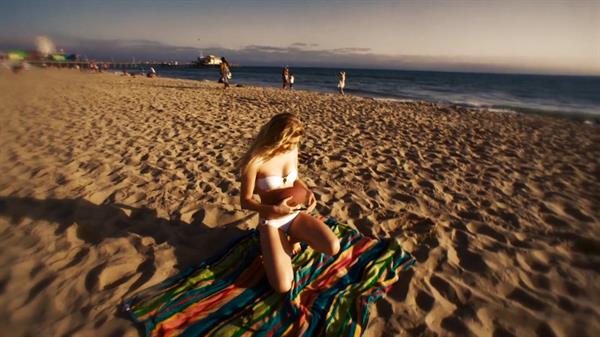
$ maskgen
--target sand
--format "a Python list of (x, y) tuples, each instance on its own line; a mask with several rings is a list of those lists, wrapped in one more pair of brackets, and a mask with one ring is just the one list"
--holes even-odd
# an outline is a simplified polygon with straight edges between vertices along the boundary
[(269, 88), (245, 87), (224, 91), (215, 83), (168, 79), (131, 78), (112, 74), (90, 74), (67, 70), (34, 70), (20, 74), (0, 73), (0, 326), (12, 336), (140, 336), (140, 331), (116, 309), (124, 296), (159, 282), (217, 252), (258, 223), (256, 214), (239, 209), (239, 184), (234, 165), (258, 127), (278, 111), (297, 112), (306, 125), (307, 136), (301, 148), (300, 173), (317, 194), (319, 212), (355, 226), (364, 233), (380, 237), (397, 237), (419, 261), (372, 309), (366, 336), (600, 336), (600, 184), (599, 179), (600, 127), (557, 118), (480, 111), (421, 102), (396, 102)]

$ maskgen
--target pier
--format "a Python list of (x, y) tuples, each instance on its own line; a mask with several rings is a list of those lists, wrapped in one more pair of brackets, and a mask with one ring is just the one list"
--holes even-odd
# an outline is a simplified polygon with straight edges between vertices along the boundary
[(27, 62), (32, 65), (42, 67), (44, 66), (58, 68), (73, 68), (78, 65), (82, 69), (89, 69), (91, 64), (96, 64), (101, 69), (105, 69), (105, 64), (108, 69), (136, 69), (153, 67), (156, 69), (178, 69), (201, 68), (208, 68), (219, 67), (217, 66), (204, 66), (194, 62), (173, 64), (163, 63), (132, 62), (122, 62), (100, 61), (81, 60), (73, 61), (61, 61), (39, 60), (28, 60)]

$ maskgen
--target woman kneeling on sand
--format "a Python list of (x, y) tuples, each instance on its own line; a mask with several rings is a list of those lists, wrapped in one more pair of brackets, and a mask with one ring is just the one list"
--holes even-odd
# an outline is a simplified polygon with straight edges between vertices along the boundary
[[(336, 255), (340, 248), (339, 240), (327, 225), (308, 214), (316, 207), (314, 195), (298, 177), (298, 145), (303, 135), (303, 127), (301, 121), (292, 113), (281, 113), (276, 115), (262, 127), (248, 150), (240, 162), (241, 174), (241, 208), (257, 211), (259, 215), (259, 232), (264, 265), (268, 281), (277, 292), (284, 293), (291, 289), (294, 276), (291, 260), (292, 254), (299, 249), (299, 242), (305, 242), (315, 250), (330, 255)], [(288, 202), (292, 197), (287, 198), (275, 205), (264, 204), (263, 201), (269, 191), (291, 187), (296, 183), (308, 191), (308, 206), (305, 213), (300, 210), (301, 206), (290, 206)], [(260, 203), (252, 197), (256, 192), (262, 198)]]

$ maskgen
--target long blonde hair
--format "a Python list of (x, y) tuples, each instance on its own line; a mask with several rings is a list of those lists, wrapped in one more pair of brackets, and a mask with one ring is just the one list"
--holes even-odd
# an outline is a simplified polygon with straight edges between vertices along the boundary
[(274, 116), (262, 127), (247, 151), (239, 161), (238, 166), (243, 174), (252, 163), (260, 160), (265, 161), (273, 157), (278, 154), (291, 150), (296, 143), (291, 141), (304, 135), (304, 129), (302, 123), (296, 115), (291, 113), (280, 113)]

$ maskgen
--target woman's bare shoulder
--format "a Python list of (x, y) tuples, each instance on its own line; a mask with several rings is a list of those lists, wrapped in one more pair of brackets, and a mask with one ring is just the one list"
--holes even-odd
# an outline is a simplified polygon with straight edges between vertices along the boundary
[(251, 175), (256, 175), (261, 165), (261, 163), (257, 160), (255, 161), (253, 161), (247, 164), (243, 167), (241, 168), (241, 172), (242, 176)]

